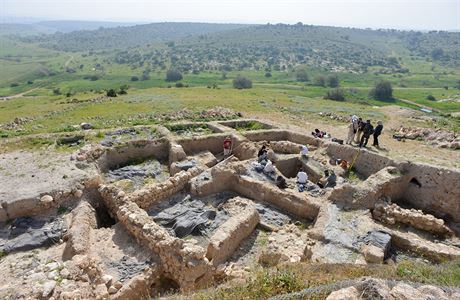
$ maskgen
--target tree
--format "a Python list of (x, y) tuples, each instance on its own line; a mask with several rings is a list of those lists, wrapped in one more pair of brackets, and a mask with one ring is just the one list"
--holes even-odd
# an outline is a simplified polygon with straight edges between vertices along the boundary
[(296, 76), (296, 80), (300, 82), (307, 82), (309, 80), (307, 72), (305, 68), (302, 67), (297, 69), (295, 74)]
[(437, 48), (432, 50), (431, 55), (432, 59), (435, 60), (441, 59), (444, 55), (444, 50), (441, 48)]
[(326, 99), (328, 99), (336, 101), (343, 101), (347, 100), (345, 98), (344, 92), (342, 89), (336, 88), (332, 90), (329, 90), (325, 96), (323, 97)]
[(335, 88), (339, 86), (339, 79), (337, 75), (338, 74), (330, 74), (326, 79), (327, 86), (332, 87), (330, 88)]
[(173, 69), (169, 69), (166, 74), (166, 79), (164, 79), (168, 82), (173, 82), (182, 80), (183, 78), (182, 74), (177, 70)]
[(109, 89), (106, 93), (107, 97), (117, 97), (116, 91), (113, 89)]
[(252, 81), (249, 79), (240, 75), (238, 75), (233, 81), (233, 87), (237, 89), (248, 89), (252, 88)]
[(370, 95), (374, 99), (382, 101), (386, 101), (393, 100), (393, 96), (392, 93), (393, 91), (391, 83), (388, 81), (381, 81), (377, 83), (376, 83), (373, 89), (371, 90)]

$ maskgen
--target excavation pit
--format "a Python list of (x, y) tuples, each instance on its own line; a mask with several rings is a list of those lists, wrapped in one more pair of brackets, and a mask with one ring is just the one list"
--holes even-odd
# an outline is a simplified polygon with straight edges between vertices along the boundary
[(113, 131), (105, 132), (103, 138), (104, 139), (100, 142), (101, 146), (110, 147), (124, 143), (129, 141), (142, 139), (151, 140), (161, 137), (159, 133), (155, 127), (132, 127), (130, 128), (126, 128), (118, 129)]
[(206, 245), (210, 236), (218, 227), (231, 217), (226, 211), (222, 209), (222, 205), (228, 200), (236, 196), (233, 192), (222, 192), (205, 197), (196, 197), (183, 192), (173, 196), (170, 198), (161, 202), (148, 210), (148, 214), (153, 217), (154, 221), (166, 228), (171, 235), (181, 238), (187, 238), (192, 237), (197, 240), (199, 245)]
[[(460, 174), (457, 170), (399, 161), (371, 152), (314, 138), (300, 133), (256, 124), (260, 121), (240, 120), (227, 122), (198, 123), (190, 130), (177, 128), (168, 134), (162, 126), (156, 127), (165, 133), (165, 138), (154, 139), (129, 129), (117, 133), (112, 147), (97, 147), (86, 162), (75, 157), (74, 164), (93, 166), (95, 173), (106, 181), (95, 180), (89, 187), (80, 180), (62, 192), (42, 190), (29, 197), (49, 211), (67, 203), (54, 200), (60, 195), (77, 200), (78, 206), (65, 216), (71, 224), (61, 244), (50, 247), (51, 251), (73, 250), (66, 260), (70, 264), (90, 263), (87, 257), (94, 255), (102, 271), (97, 277), (98, 283), (107, 274), (123, 284), (119, 290), (109, 295), (110, 299), (129, 299), (128, 295), (160, 295), (209, 286), (225, 277), (244, 277), (248, 266), (258, 264), (267, 267), (310, 260), (320, 263), (391, 263), (388, 258), (394, 261), (427, 259), (431, 262), (460, 259), (458, 236), (436, 236), (430, 226), (443, 219), (451, 229), (460, 222), (460, 207), (458, 203)], [(276, 169), (288, 180), (289, 188), (281, 189), (275, 185), (275, 177), (253, 170), (258, 151), (263, 143), (270, 143)], [(314, 195), (308, 191), (299, 192), (295, 181), (299, 167), (305, 168), (312, 186), (322, 177), (326, 169), (333, 170), (337, 176), (337, 186), (320, 190), (322, 194)], [(399, 221), (389, 224), (374, 217), (375, 205), (386, 196), (405, 209), (416, 208), (421, 210), (404, 219), (405, 210), (384, 211), (388, 217)], [(365, 239), (369, 231), (386, 231), (391, 237), (391, 247), (388, 255), (381, 249), (370, 247)], [(328, 163), (332, 157), (354, 162), (355, 174), (348, 174), (339, 166)], [(220, 161), (225, 137), (232, 137), (234, 155)], [(17, 200), (17, 206), (2, 205), (3, 218), (8, 219), (11, 213), (27, 207)], [(300, 156), (300, 145), (309, 145), (309, 156)], [(72, 293), (75, 287), (61, 287)], [(100, 196), (88, 192), (96, 188)], [(438, 220), (434, 220), (425, 213), (432, 213)], [(95, 288), (78, 286), (83, 291)], [(6, 232), (0, 229), (0, 241)], [(69, 279), (72, 285), (79, 282)], [(416, 220), (420, 226), (412, 226)]]
[(163, 182), (169, 178), (170, 176), (168, 165), (164, 162), (154, 159), (148, 159), (150, 160), (143, 161), (139, 163), (136, 161), (129, 163), (121, 167), (112, 169), (105, 173), (105, 181), (108, 183), (114, 183), (126, 191), (131, 192), (144, 186), (153, 183), (158, 183)]
[(229, 121), (219, 122), (219, 124), (232, 128), (238, 131), (253, 131), (257, 130), (270, 129), (274, 128), (274, 126), (259, 121), (253, 120), (242, 120), (240, 121)]
[(190, 137), (203, 136), (215, 133), (215, 131), (209, 127), (206, 123), (187, 123), (183, 124), (179, 123), (180, 124), (170, 124), (165, 126), (167, 129), (175, 135), (181, 137)]

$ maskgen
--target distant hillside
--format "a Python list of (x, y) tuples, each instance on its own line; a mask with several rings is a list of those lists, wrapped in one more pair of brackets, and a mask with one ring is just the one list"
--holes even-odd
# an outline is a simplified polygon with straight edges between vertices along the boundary
[(53, 29), (55, 31), (66, 33), (74, 31), (85, 30), (94, 30), (102, 28), (111, 28), (125, 26), (133, 26), (137, 23), (119, 22), (113, 22), (91, 21), (65, 21), (44, 21), (36, 23), (36, 25), (44, 27)]
[(149, 65), (154, 69), (168, 65), (184, 71), (220, 70), (225, 71), (249, 69), (258, 70), (290, 70), (299, 65), (306, 65), (338, 71), (366, 72), (369, 67), (379, 67), (381, 72), (396, 73), (405, 73), (409, 71), (403, 62), (413, 58), (428, 60), (434, 59), (445, 65), (460, 66), (460, 48), (458, 44), (460, 33), (433, 32), (429, 33), (377, 30), (369, 30), (320, 26), (288, 25), (272, 25), (254, 26), (180, 39), (164, 48), (148, 47), (118, 51), (114, 58), (115, 62), (135, 66)]
[(19, 36), (31, 36), (45, 34), (52, 34), (56, 32), (56, 29), (36, 24), (14, 24), (2, 23), (0, 26), (0, 36), (6, 36), (10, 35)]
[(39, 43), (42, 47), (71, 52), (108, 49), (123, 49), (128, 47), (143, 46), (155, 43), (164, 42), (194, 35), (198, 35), (234, 29), (248, 26), (249, 25), (229, 24), (193, 23), (154, 23), (127, 27), (107, 28), (103, 28), (89, 31), (75, 31), (68, 33), (56, 33), (52, 35), (26, 38), (24, 41)]

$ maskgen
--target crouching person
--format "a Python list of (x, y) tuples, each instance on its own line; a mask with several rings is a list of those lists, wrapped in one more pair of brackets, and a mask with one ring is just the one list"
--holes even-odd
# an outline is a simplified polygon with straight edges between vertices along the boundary
[(303, 192), (305, 190), (306, 184), (308, 180), (308, 176), (306, 172), (301, 168), (297, 174), (297, 180), (298, 190), (299, 192)]

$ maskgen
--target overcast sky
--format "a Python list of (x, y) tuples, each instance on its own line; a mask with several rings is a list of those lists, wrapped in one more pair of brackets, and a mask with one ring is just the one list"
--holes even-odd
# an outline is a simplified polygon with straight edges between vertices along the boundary
[(0, 19), (9, 20), (13, 17), (28, 17), (42, 19), (67, 20), (90, 20), (128, 22), (190, 21), (197, 22), (245, 23), (291, 23), (302, 22), (307, 24), (383, 28), (422, 29), (460, 29), (460, 0), (0, 0)]

